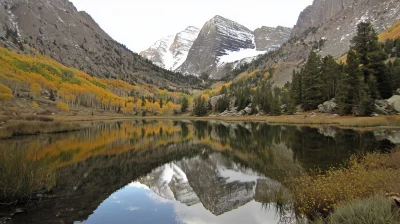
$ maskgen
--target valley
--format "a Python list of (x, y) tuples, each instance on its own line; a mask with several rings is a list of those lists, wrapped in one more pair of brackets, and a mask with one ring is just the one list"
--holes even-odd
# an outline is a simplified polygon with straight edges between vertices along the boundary
[[(399, 218), (391, 197), (399, 192), (400, 108), (400, 0), (316, 0), (302, 10), (293, 26), (260, 22), (251, 24), (223, 14), (214, 14), (192, 24), (189, 17), (179, 19), (188, 23), (178, 29), (169, 21), (180, 11), (170, 7), (168, 13), (159, 15), (151, 10), (136, 13), (147, 13), (142, 20), (113, 25), (135, 40), (141, 35), (155, 43), (135, 53), (103, 29), (104, 21), (97, 23), (93, 17), (67, 0), (0, 0), (0, 223), (126, 223), (133, 220), (143, 223), (221, 223), (344, 223), (378, 223), (399, 223)], [(169, 35), (151, 36), (143, 32), (130, 29), (129, 24), (154, 21), (172, 27)], [(190, 9), (192, 16), (201, 16)], [(226, 8), (236, 6), (231, 2)], [(389, 198), (384, 193), (393, 192)]]

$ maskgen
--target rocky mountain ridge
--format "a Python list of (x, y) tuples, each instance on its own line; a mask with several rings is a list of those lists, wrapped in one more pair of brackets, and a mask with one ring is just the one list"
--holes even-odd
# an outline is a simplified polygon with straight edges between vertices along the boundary
[(164, 87), (186, 85), (187, 77), (159, 68), (151, 62), (134, 53), (121, 44), (112, 39), (92, 18), (90, 15), (85, 12), (77, 10), (72, 3), (67, 0), (1, 0), (0, 6), (0, 44), (5, 47), (23, 53), (31, 53), (37, 50), (41, 53), (49, 56), (69, 67), (73, 67), (82, 70), (91, 75), (103, 78), (112, 78), (121, 79), (128, 82), (141, 84), (148, 82)]
[(331, 55), (337, 58), (345, 54), (349, 49), (350, 45), (350, 41), (356, 33), (358, 24), (362, 21), (370, 21), (378, 33), (385, 31), (395, 23), (400, 20), (400, 0), (352, 0), (348, 1), (340, 0), (315, 0), (312, 5), (306, 8), (300, 15), (297, 23), (293, 29), (290, 40), (277, 51), (272, 54), (260, 57), (256, 64), (250, 64), (247, 72), (258, 69), (267, 69), (274, 66), (275, 71), (273, 77), (277, 85), (283, 85), (292, 79), (292, 73), (293, 69), (299, 69), (307, 59), (311, 51), (314, 50), (322, 56)]
[[(140, 54), (152, 61), (156, 64), (167, 69), (174, 70), (187, 74), (199, 75), (204, 72), (208, 73), (214, 78), (219, 78), (225, 75), (225, 67), (229, 64), (243, 60), (250, 61), (256, 56), (278, 48), (290, 38), (291, 28), (279, 26), (275, 28), (264, 26), (253, 31), (238, 23), (217, 15), (205, 23), (201, 30), (186, 33), (192, 33), (192, 39), (188, 38), (187, 44), (184, 44), (185, 48), (177, 59), (171, 59), (171, 53), (175, 45), (171, 42), (173, 37), (169, 36), (156, 42), (157, 43)], [(175, 39), (174, 43), (179, 42)], [(173, 66), (168, 65), (173, 64)]]
[(189, 26), (184, 30), (175, 35), (170, 35), (159, 40), (152, 46), (144, 51), (141, 52), (140, 55), (152, 61), (152, 62), (160, 67), (173, 71), (175, 70), (185, 61), (189, 51), (198, 35), (200, 30), (197, 27)]

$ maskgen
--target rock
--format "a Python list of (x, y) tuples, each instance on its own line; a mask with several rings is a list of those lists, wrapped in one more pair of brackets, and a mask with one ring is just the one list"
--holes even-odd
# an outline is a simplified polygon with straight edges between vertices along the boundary
[(388, 115), (389, 114), (384, 108), (379, 106), (380, 105), (375, 104), (375, 113), (382, 115)]
[(252, 108), (248, 107), (247, 106), (244, 110), (246, 113), (250, 115), (252, 111)]
[(200, 74), (205, 71), (211, 75), (211, 77), (218, 79), (227, 75), (219, 61), (220, 57), (230, 52), (238, 51), (242, 49), (256, 49), (261, 51), (265, 51), (277, 48), (288, 40), (291, 32), (291, 28), (286, 28), (280, 27), (274, 28), (262, 27), (255, 32), (238, 23), (217, 15), (213, 18), (204, 24), (190, 50), (184, 63), (176, 70), (183, 73), (196, 74)]
[(243, 110), (242, 110), (237, 113), (240, 117), (241, 116), (245, 115), (246, 112)]
[(318, 110), (323, 113), (330, 113), (335, 112), (333, 111), (337, 108), (337, 104), (334, 101), (334, 99), (330, 100), (332, 101), (327, 101), (322, 104), (318, 105)]
[(390, 105), (389, 104), (387, 100), (377, 100), (376, 99), (375, 104), (380, 107), (386, 108)]
[(389, 105), (393, 107), (393, 109), (394, 109), (398, 112), (400, 112), (400, 95), (395, 95), (393, 96), (389, 99), (387, 101)]
[(395, 91), (396, 95), (400, 95), (400, 88)]
[(221, 97), (222, 99), (224, 95), (217, 95), (219, 96), (215, 96), (211, 97), (210, 102), (211, 105), (213, 110), (215, 110), (216, 105), (219, 99), (220, 101)]
[(380, 115), (376, 113), (372, 113), (371, 116), (374, 117), (379, 117)]

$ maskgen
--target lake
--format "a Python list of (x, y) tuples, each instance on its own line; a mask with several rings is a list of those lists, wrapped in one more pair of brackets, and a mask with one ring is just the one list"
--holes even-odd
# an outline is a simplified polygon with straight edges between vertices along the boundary
[(22, 151), (32, 161), (46, 161), (47, 167), (56, 172), (55, 186), (48, 195), (40, 195), (23, 207), (23, 212), (11, 216), (17, 207), (0, 208), (0, 223), (211, 223), (269, 223), (290, 222), (296, 219), (290, 208), (289, 190), (287, 186), (288, 180), (302, 172), (311, 172), (316, 169), (326, 170), (333, 166), (344, 165), (351, 155), (379, 150), (383, 152), (390, 151), (399, 141), (399, 130), (364, 130), (360, 131), (330, 127), (273, 126), (262, 123), (153, 120), (136, 120), (132, 121), (106, 122), (93, 123), (85, 130), (67, 133), (19, 137), (0, 141), (0, 150)]

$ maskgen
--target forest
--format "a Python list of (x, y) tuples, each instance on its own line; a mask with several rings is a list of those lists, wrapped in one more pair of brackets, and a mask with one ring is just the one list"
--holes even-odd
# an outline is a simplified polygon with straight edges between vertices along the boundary
[[(357, 35), (352, 39), (350, 49), (344, 57), (345, 61), (340, 61), (329, 55), (322, 58), (316, 51), (312, 51), (307, 61), (302, 68), (293, 71), (293, 78), (291, 83), (287, 83), (282, 87), (273, 84), (272, 78), (274, 71), (273, 67), (263, 71), (257, 70), (245, 75), (240, 75), (232, 82), (226, 83), (213, 90), (205, 91), (202, 96), (194, 100), (194, 115), (203, 116), (210, 110), (220, 113), (234, 107), (238, 111), (251, 107), (250, 115), (260, 113), (276, 116), (283, 114), (294, 114), (299, 109), (310, 111), (318, 109), (318, 106), (327, 101), (333, 101), (337, 103), (337, 109), (333, 112), (343, 115), (368, 116), (375, 112), (375, 100), (387, 99), (393, 96), (400, 87), (400, 38), (393, 39), (386, 37), (384, 41), (379, 41), (378, 35), (370, 22), (361, 22), (357, 27)], [(221, 95), (213, 109), (209, 102), (210, 96)]]
[[(104, 79), (91, 76), (79, 70), (66, 67), (52, 59), (39, 53), (34, 56), (18, 54), (0, 47), (0, 101), (5, 111), (9, 110), (17, 112), (31, 112), (37, 110), (46, 108), (54, 102), (57, 108), (61, 112), (69, 112), (74, 109), (81, 107), (91, 108), (98, 111), (106, 111), (129, 115), (167, 115), (178, 114), (186, 111), (191, 100), (191, 96), (186, 93), (171, 90), (161, 89), (151, 84), (131, 84), (118, 79)], [(26, 107), (17, 103), (13, 103), (13, 99), (15, 100), (19, 99), (28, 102), (28, 111)]]

